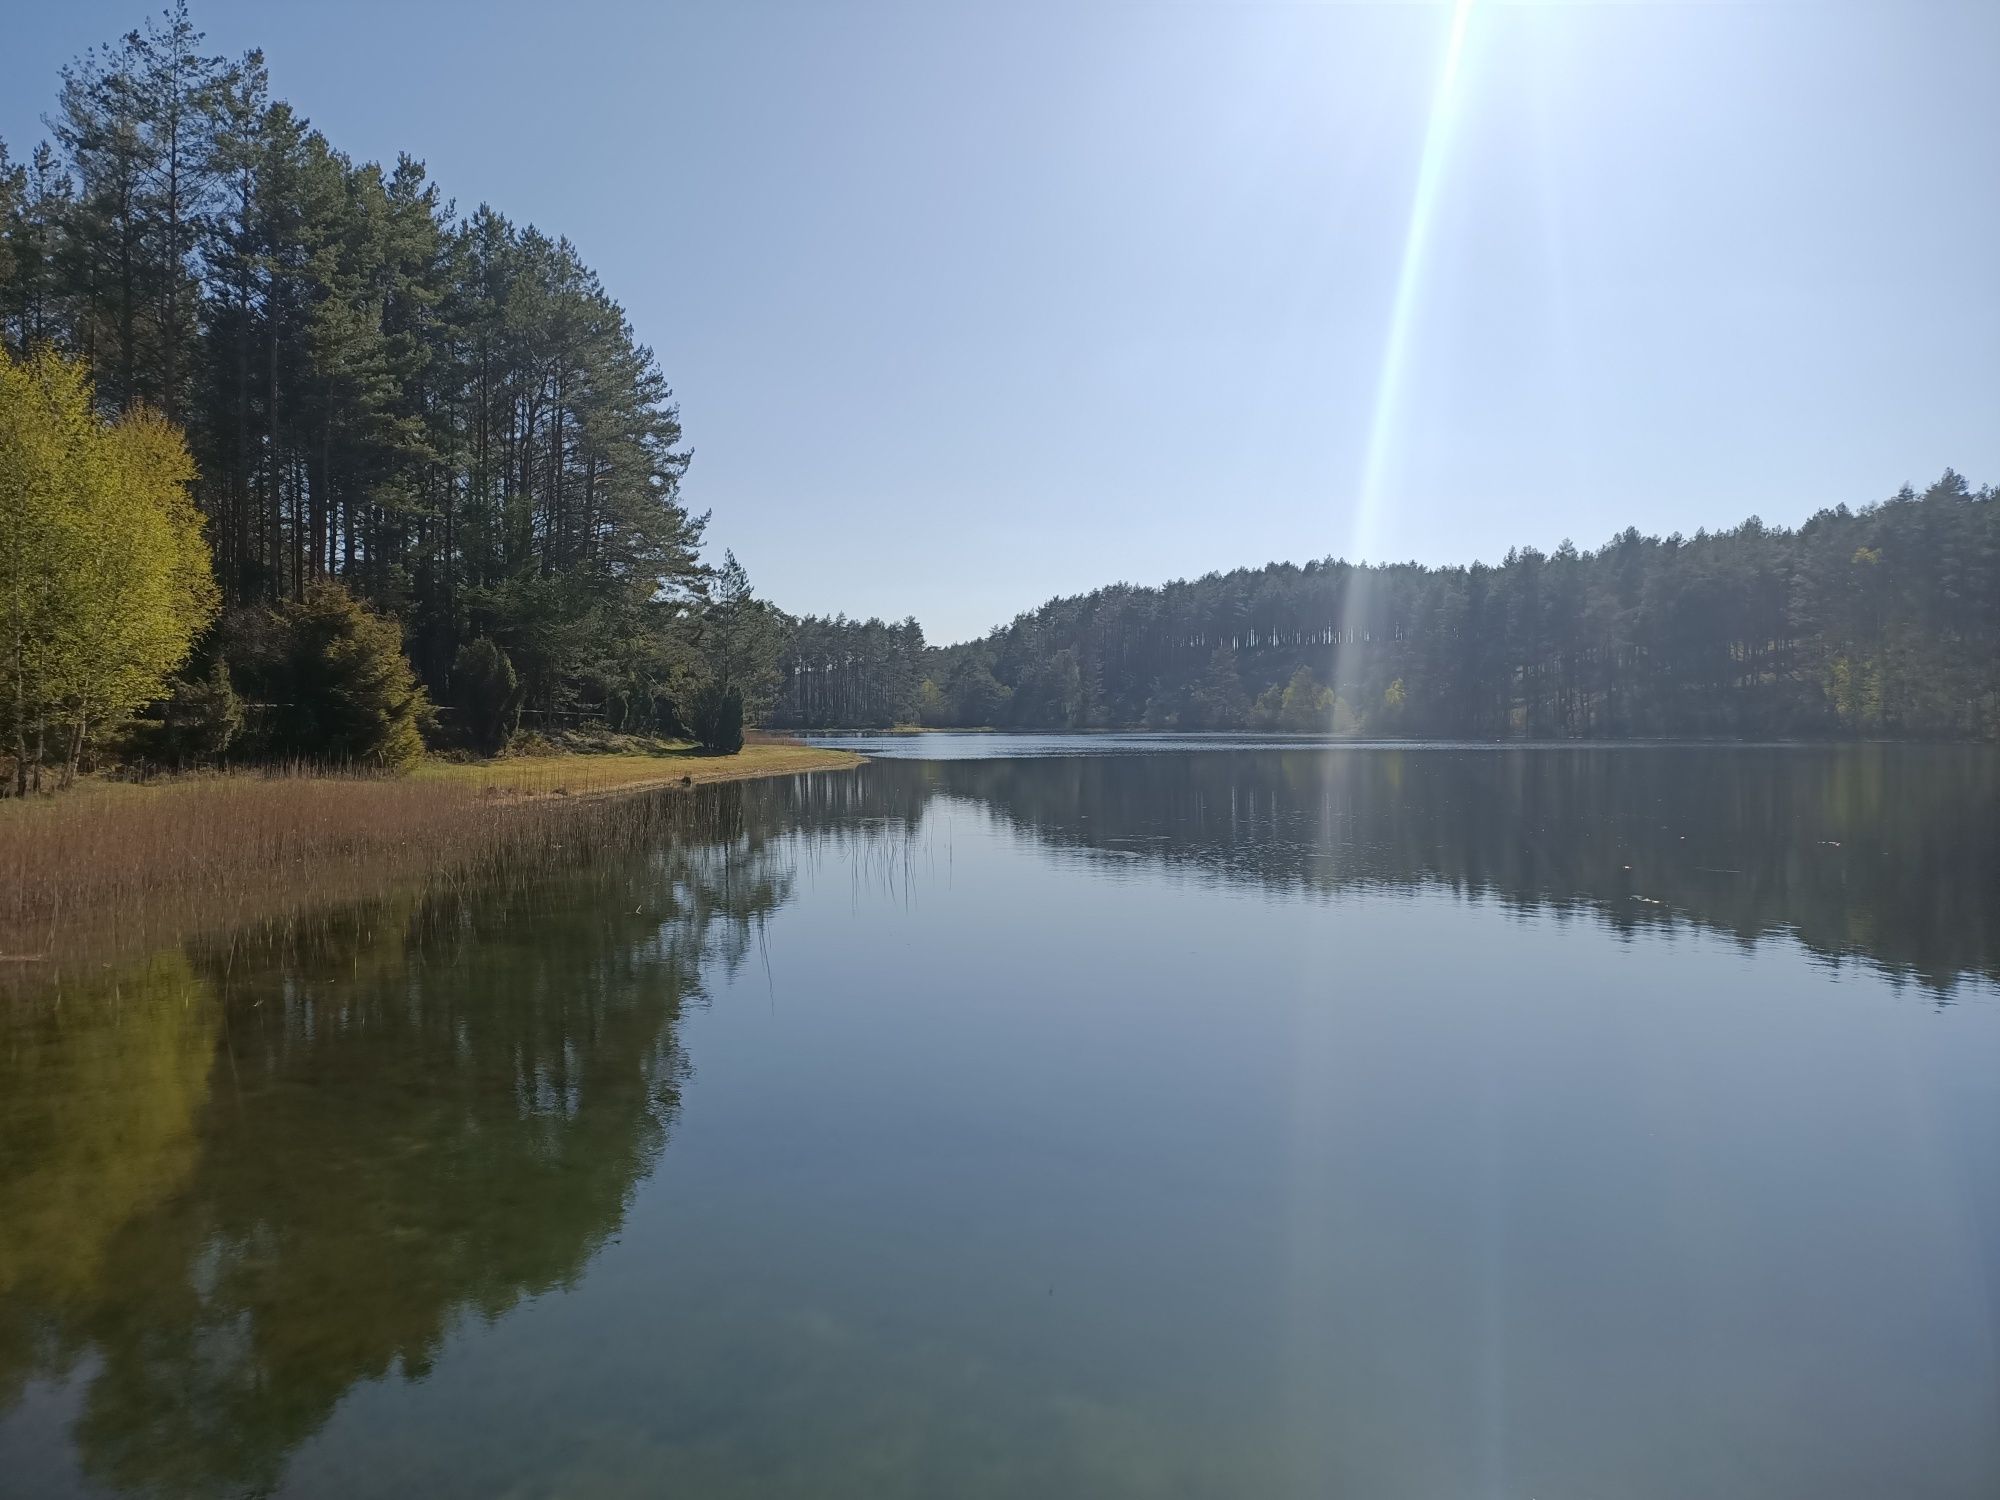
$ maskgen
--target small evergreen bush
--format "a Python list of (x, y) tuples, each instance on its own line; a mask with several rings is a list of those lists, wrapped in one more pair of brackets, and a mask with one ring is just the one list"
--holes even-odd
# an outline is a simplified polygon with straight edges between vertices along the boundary
[(241, 734), (245, 723), (244, 707), (231, 682), (226, 663), (218, 658), (204, 676), (176, 679), (159, 721), (151, 725), (140, 746), (147, 758), (180, 766), (212, 762), (222, 758)]
[(692, 736), (703, 749), (713, 753), (733, 754), (741, 750), (744, 742), (744, 703), (740, 689), (710, 680), (698, 685), (691, 695), (686, 713), (682, 716)]
[(452, 693), (474, 747), (491, 757), (505, 751), (513, 729), (513, 717), (518, 701), (518, 679), (511, 661), (495, 642), (483, 636), (459, 648), (452, 671)]
[(241, 611), (226, 624), (244, 687), (264, 708), (254, 721), (251, 750), (266, 759), (353, 765), (396, 772), (409, 771), (423, 756), (425, 731), (434, 722), (433, 710), (404, 653), (400, 628), (394, 620), (374, 613), (334, 582), (309, 584), (302, 598), (269, 610)]

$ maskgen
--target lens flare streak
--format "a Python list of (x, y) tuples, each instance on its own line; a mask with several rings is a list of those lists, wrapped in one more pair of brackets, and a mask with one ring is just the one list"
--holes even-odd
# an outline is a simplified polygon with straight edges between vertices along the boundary
[(1368, 556), (1377, 543), (1384, 477), (1394, 436), (1417, 299), (1458, 104), (1457, 85), (1470, 19), (1478, 0), (1455, 0), (1443, 58), (1433, 95), (1390, 314), (1357, 507), (1352, 557)]

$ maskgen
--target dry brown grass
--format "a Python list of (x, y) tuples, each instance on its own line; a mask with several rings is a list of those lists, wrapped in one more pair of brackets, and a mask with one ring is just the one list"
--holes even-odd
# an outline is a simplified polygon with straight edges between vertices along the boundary
[(848, 752), (819, 749), (769, 738), (749, 745), (732, 756), (705, 756), (688, 749), (596, 755), (525, 756), (470, 763), (429, 762), (415, 774), (415, 780), (472, 784), (489, 797), (579, 796), (655, 786), (696, 785), (791, 774), (805, 770), (847, 768), (859, 763), (860, 758)]
[(0, 802), (0, 988), (13, 989), (65, 970), (130, 957), (194, 934), (293, 921), (309, 910), (403, 886), (452, 879), (512, 858), (527, 859), (570, 833), (579, 809), (616, 793), (853, 767), (860, 757), (793, 745), (759, 744), (728, 758), (676, 753), (518, 758), (478, 764), (429, 764), (407, 779), (385, 779), (302, 772), (185, 777), (144, 785), (90, 781), (59, 797)]

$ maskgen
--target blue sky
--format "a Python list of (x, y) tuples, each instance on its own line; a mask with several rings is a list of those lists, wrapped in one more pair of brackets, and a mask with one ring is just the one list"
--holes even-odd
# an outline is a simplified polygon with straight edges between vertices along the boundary
[[(213, 50), (266, 49), (275, 88), (355, 157), (419, 156), (465, 210), (482, 201), (572, 239), (624, 304), (676, 387), (695, 457), (686, 492), (765, 594), (790, 610), (919, 617), (933, 641), (970, 636), (1053, 594), (1327, 553), (1444, 562), (1499, 558), (1513, 542), (1597, 544), (1628, 523), (1655, 532), (1802, 519), (1823, 504), (1868, 502), (1955, 465), (1975, 481), (2000, 480), (2000, 4), (1985, 0), (1474, 4), (1446, 107), (1436, 107), (1453, 6), (936, 0), (932, 3), (243, 4), (196, 0)], [(66, 59), (139, 23), (149, 3), (15, 5), (0, 58), (0, 136), (25, 155)], [(1419, 177), (1429, 181), (1427, 230), (1410, 258)]]

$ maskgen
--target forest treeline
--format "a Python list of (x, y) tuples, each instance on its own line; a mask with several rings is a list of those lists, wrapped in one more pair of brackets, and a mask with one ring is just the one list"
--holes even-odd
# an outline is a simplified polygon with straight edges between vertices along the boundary
[(1752, 519), (1729, 531), (1660, 538), (1628, 529), (1597, 550), (1516, 548), (1497, 566), (1356, 565), (1337, 559), (1236, 570), (1150, 588), (1123, 584), (1049, 602), (978, 641), (927, 649), (914, 623), (802, 620), (784, 653), (773, 722), (800, 727), (863, 727), (899, 723), (1036, 728), (1130, 727), (1484, 737), (1759, 736), (1881, 736), (2000, 739), (2000, 494), (1947, 471), (1934, 485), (1855, 510), (1841, 504), (1790, 530)]
[[(18, 360), (50, 351), (88, 372), (98, 413), (110, 422), (144, 411), (183, 433), (222, 612), (197, 638), (189, 680), (211, 681), (218, 667), (251, 702), (275, 690), (238, 661), (268, 645), (275, 613), (305, 609), (330, 586), (396, 628), (427, 700), (490, 721), (493, 699), (553, 719), (582, 712), (618, 728), (677, 728), (755, 700), (776, 648), (775, 615), (751, 597), (739, 568), (720, 578), (699, 559), (704, 523), (680, 498), (688, 458), (672, 393), (652, 353), (572, 245), (484, 206), (461, 215), (411, 155), (386, 166), (351, 159), (272, 91), (263, 55), (211, 56), (184, 5), (64, 68), (47, 140), (17, 161), (0, 142), (0, 342)], [(746, 618), (760, 679), (736, 683), (727, 672), (747, 659), (734, 627)]]

